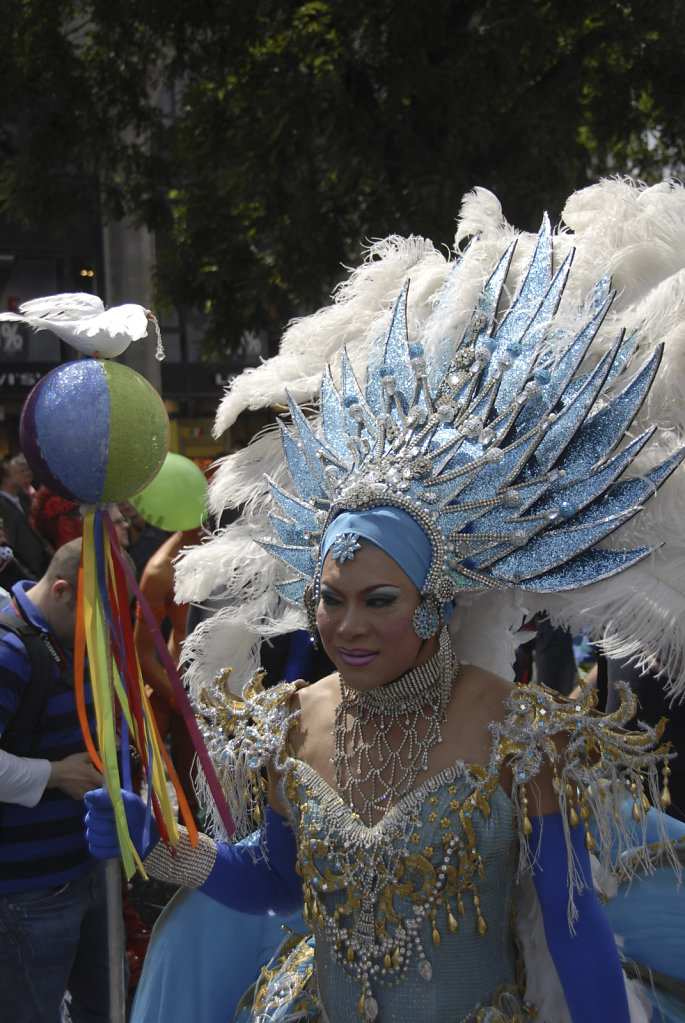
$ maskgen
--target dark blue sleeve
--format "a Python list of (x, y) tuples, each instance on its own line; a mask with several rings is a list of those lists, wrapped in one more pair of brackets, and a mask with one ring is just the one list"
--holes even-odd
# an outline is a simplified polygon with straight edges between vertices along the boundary
[(297, 851), (295, 837), (286, 819), (267, 806), (264, 824), (260, 832), (259, 848), (245, 844), (230, 845), (218, 844), (216, 861), (210, 874), (199, 890), (228, 907), (252, 914), (262, 914), (270, 911), (283, 916), (291, 914), (301, 908), (303, 900), (302, 883), (296, 871)]
[(537, 860), (532, 874), (541, 908), (547, 944), (561, 983), (573, 1023), (629, 1023), (629, 1013), (623, 973), (611, 926), (597, 899), (592, 881), (590, 857), (585, 845), (585, 828), (581, 825), (569, 828), (578, 870), (587, 885), (573, 894), (578, 914), (572, 931), (568, 921), (569, 886), (567, 876), (567, 846), (560, 812), (532, 819), (531, 849), (537, 850)]

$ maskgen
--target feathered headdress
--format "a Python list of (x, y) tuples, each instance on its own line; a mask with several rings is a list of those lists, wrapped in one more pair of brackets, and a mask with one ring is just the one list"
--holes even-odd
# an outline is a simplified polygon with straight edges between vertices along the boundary
[[(424, 241), (391, 239), (373, 248), (367, 261), (338, 293), (336, 305), (290, 327), (278, 357), (236, 382), (219, 411), (220, 426), (258, 397), (289, 404), (290, 424), (281, 426), (281, 439), (268, 434), (221, 466), (209, 497), (216, 511), (229, 495), (246, 506), (241, 520), (181, 563), (178, 586), (184, 600), (207, 597), (205, 562), (223, 582), (224, 610), (186, 644), (191, 680), (221, 665), (198, 661), (200, 648), (215, 627), (245, 628), (254, 641), (302, 622), (292, 606), (316, 574), (321, 531), (340, 509), (392, 504), (409, 510), (431, 538), (434, 556), (425, 591), (437, 601), (454, 598), (465, 612), (454, 624), (460, 656), (503, 671), (503, 665), (478, 653), (505, 639), (522, 611), (545, 610), (566, 624), (593, 626), (611, 653), (660, 657), (676, 688), (680, 685), (682, 640), (682, 595), (663, 571), (664, 556), (671, 565), (683, 560), (682, 532), (669, 517), (683, 481), (674, 479), (644, 511), (643, 506), (682, 461), (681, 422), (671, 391), (683, 385), (662, 376), (681, 358), (682, 342), (668, 300), (685, 266), (685, 247), (675, 226), (685, 211), (685, 195), (679, 184), (644, 189), (625, 182), (604, 182), (569, 199), (566, 216), (580, 225), (575, 236), (552, 233), (546, 217), (538, 236), (513, 234), (492, 195), (482, 191), (466, 200), (459, 235), (478, 233), (459, 260), (447, 261)], [(651, 579), (650, 605), (637, 615), (635, 590)], [(235, 673), (238, 686), (252, 665), (248, 656)], [(313, 374), (320, 351), (331, 365)], [(317, 409), (301, 410), (297, 401), (317, 399)], [(655, 289), (664, 305), (661, 331)], [(634, 220), (634, 233), (620, 219)], [(229, 649), (223, 660), (236, 664)]]

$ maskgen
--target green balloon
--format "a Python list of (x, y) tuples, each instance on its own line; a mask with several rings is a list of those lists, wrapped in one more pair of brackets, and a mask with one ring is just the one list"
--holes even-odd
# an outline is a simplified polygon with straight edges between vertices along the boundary
[(207, 481), (201, 469), (187, 457), (169, 451), (158, 474), (142, 491), (130, 498), (131, 502), (148, 523), (169, 531), (190, 530), (199, 527), (206, 516)]

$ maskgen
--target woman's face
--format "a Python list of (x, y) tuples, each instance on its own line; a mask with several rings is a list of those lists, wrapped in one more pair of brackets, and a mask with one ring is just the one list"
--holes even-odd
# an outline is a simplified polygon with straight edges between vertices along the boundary
[(348, 685), (356, 689), (371, 689), (391, 681), (431, 657), (437, 649), (437, 637), (422, 641), (413, 630), (413, 616), (421, 598), (415, 586), (396, 562), (374, 544), (361, 540), (361, 547), (352, 559), (339, 564), (329, 553), (324, 564), (321, 577), (321, 593), (317, 613), (317, 624), (324, 649)]

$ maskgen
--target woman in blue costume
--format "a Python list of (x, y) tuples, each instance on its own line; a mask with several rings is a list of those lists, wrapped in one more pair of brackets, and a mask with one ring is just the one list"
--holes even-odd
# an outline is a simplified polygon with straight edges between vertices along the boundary
[[(201, 699), (207, 734), (240, 835), (261, 825), (257, 847), (232, 845), (203, 836), (194, 850), (184, 834), (173, 854), (154, 833), (145, 843), (145, 807), (125, 794), (129, 826), (150, 875), (187, 884), (240, 911), (288, 913), (301, 906), (310, 935), (290, 937), (244, 999), (237, 1018), (259, 1023), (368, 1021), (606, 1023), (648, 1021), (653, 1011), (638, 988), (625, 983), (618, 947), (593, 885), (593, 857), (607, 894), (617, 862), (638, 878), (654, 869), (653, 819), (661, 856), (677, 863), (677, 850), (654, 807), (667, 800), (667, 750), (660, 748), (658, 730), (625, 731), (633, 709), (627, 688), (614, 715), (596, 715), (592, 692), (571, 703), (543, 686), (518, 687), (473, 663), (459, 663), (451, 610), (484, 593), (535, 594), (546, 608), (555, 594), (607, 581), (651, 557), (652, 548), (633, 539), (608, 546), (601, 542), (635, 515), (683, 460), (677, 447), (626, 476), (652, 431), (617, 449), (617, 442), (640, 411), (656, 371), (660, 353), (634, 363), (635, 338), (620, 339), (598, 360), (582, 361), (608, 315), (613, 296), (607, 279), (566, 318), (557, 318), (571, 259), (555, 266), (557, 243), (546, 223), (511, 281), (512, 246), (483, 274), (482, 252), (468, 250), (482, 280), (465, 320), (454, 272), (438, 274), (432, 255), (428, 275), (443, 281), (430, 292), (418, 270), (420, 301), (432, 312), (416, 316), (402, 287), (380, 343), (342, 358), (339, 372), (324, 372), (318, 417), (306, 417), (290, 399), (292, 426), (283, 428), (283, 457), (232, 536), (246, 569), (236, 574), (245, 619), (268, 625), (267, 600), (304, 601), (311, 626), (336, 670), (310, 687), (292, 681), (264, 690), (257, 675), (238, 696), (227, 690), (225, 676), (204, 684)], [(102, 791), (88, 795), (88, 837), (94, 855), (111, 856), (116, 839), (108, 797)], [(249, 587), (256, 568), (247, 539), (268, 559), (275, 555), (286, 569)], [(480, 615), (479, 632), (497, 642), (497, 622)], [(630, 827), (622, 827), (619, 807), (628, 795)], [(375, 337), (378, 321), (370, 316), (359, 329)], [(352, 367), (353, 355), (366, 372), (361, 386)], [(447, 332), (445, 308), (461, 310)]]

